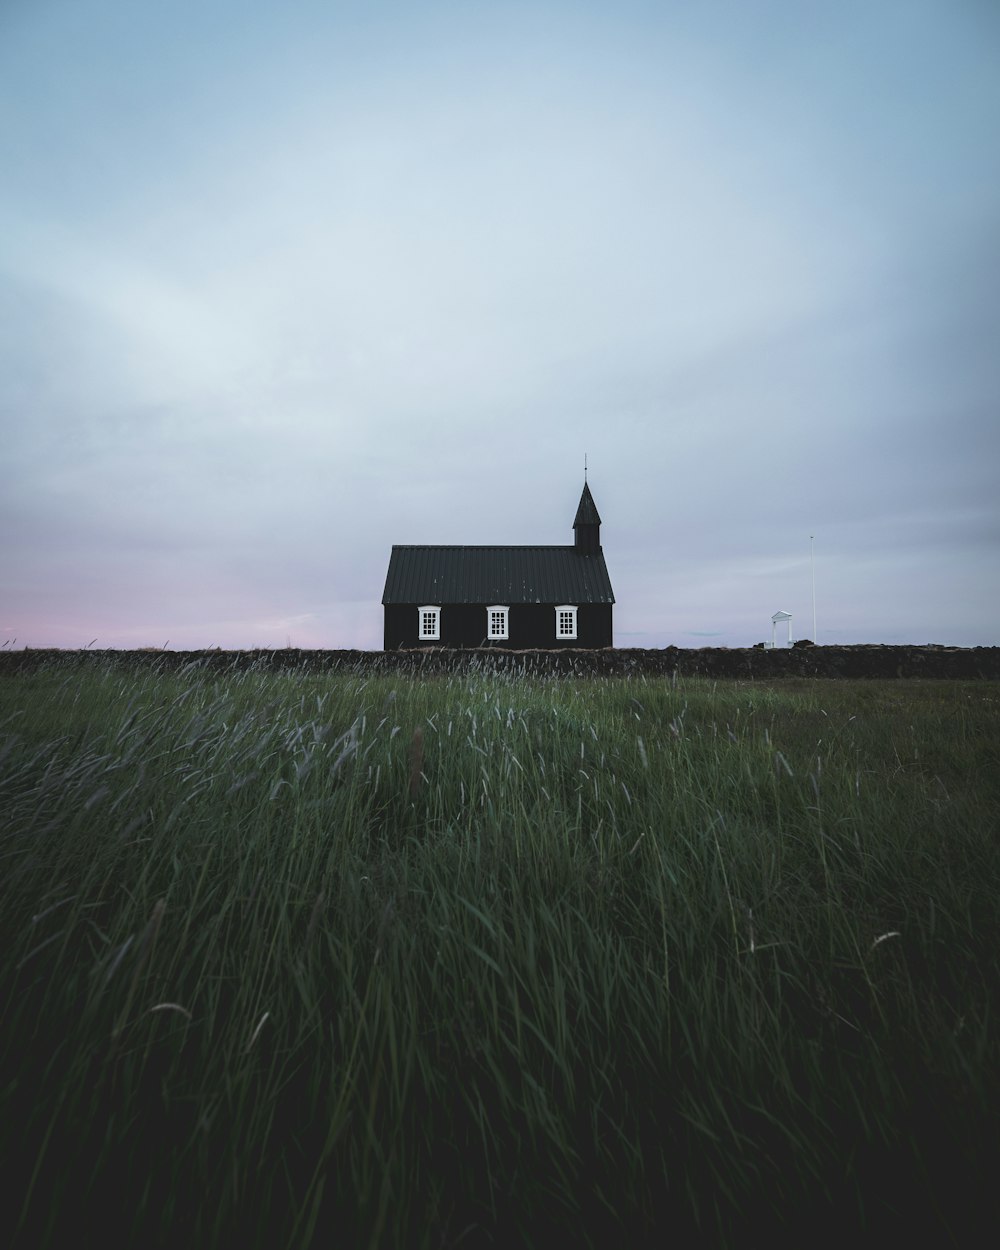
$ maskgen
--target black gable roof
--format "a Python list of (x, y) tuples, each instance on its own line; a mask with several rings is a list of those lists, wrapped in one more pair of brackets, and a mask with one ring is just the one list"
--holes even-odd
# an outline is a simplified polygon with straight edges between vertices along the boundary
[(528, 603), (577, 604), (592, 603), (611, 604), (615, 601), (603, 553), (579, 554), (574, 546), (429, 546), (393, 545), (382, 603), (387, 604), (503, 604)]

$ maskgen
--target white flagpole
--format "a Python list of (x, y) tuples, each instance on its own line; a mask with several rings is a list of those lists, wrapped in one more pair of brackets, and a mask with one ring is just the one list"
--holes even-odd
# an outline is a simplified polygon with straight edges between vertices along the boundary
[(815, 576), (814, 555), (814, 536), (810, 534), (810, 562), (811, 568), (812, 590), (813, 643), (818, 645), (816, 618)]

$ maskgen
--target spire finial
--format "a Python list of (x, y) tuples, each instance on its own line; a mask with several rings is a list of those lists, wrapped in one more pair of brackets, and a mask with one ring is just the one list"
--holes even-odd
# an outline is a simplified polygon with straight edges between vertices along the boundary
[(585, 483), (587, 479), (587, 452), (584, 458), (585, 462), (584, 464), (585, 478)]

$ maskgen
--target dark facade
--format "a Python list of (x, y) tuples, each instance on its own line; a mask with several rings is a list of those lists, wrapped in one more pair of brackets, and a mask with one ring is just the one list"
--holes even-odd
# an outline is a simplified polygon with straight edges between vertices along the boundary
[(612, 610), (615, 601), (600, 541), (601, 520), (589, 488), (585, 483), (574, 522), (575, 543), (567, 546), (393, 546), (383, 596), (385, 650), (416, 646), (497, 647), (516, 649), (570, 647), (595, 648), (612, 646)]

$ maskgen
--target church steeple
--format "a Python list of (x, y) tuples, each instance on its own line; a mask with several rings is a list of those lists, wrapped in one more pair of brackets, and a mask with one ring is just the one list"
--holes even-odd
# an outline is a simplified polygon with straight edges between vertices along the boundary
[(600, 533), (601, 520), (588, 485), (585, 481), (573, 526), (575, 533), (575, 549), (578, 554), (592, 555), (601, 552)]

